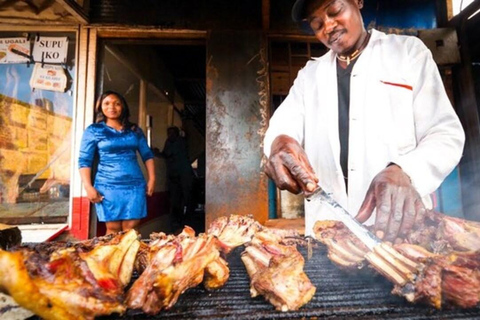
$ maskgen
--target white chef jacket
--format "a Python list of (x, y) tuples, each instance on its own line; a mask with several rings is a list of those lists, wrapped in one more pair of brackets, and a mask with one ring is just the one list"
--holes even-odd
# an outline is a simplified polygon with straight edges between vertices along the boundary
[[(272, 116), (264, 141), (264, 154), (269, 157), (272, 142), (278, 135), (285, 134), (295, 139), (302, 145), (319, 180), (319, 185), (353, 215), (357, 215), (372, 179), (391, 162), (398, 164), (409, 177), (428, 209), (432, 206), (429, 195), (436, 190), (445, 178), (459, 162), (463, 150), (465, 135), (460, 122), (448, 98), (436, 65), (428, 48), (416, 37), (385, 34), (376, 30), (371, 30), (371, 37), (367, 46), (355, 64), (351, 73), (348, 160), (348, 198), (340, 161), (340, 146), (338, 122), (338, 102), (335, 54), (331, 51), (308, 62), (300, 71), (287, 97)], [(318, 202), (305, 202), (305, 235), (312, 235), (312, 227), (317, 220), (337, 219), (327, 204)], [(365, 224), (370, 225), (375, 222), (375, 212)]]

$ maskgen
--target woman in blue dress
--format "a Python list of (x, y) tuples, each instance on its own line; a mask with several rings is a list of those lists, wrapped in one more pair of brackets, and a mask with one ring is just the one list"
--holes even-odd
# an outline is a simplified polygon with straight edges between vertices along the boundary
[[(96, 122), (85, 129), (82, 140), (79, 157), (79, 169), (81, 178), (89, 200), (95, 204), (98, 220), (106, 223), (106, 234), (129, 230), (138, 226), (141, 219), (147, 216), (146, 195), (153, 195), (155, 181), (153, 153), (147, 144), (144, 134), (140, 128), (129, 121), (130, 112), (125, 100), (119, 93), (108, 91), (101, 95), (96, 104)], [(137, 150), (145, 165), (148, 175), (147, 184), (137, 160)], [(95, 155), (98, 155), (98, 166), (93, 185), (92, 182), (92, 167)]]

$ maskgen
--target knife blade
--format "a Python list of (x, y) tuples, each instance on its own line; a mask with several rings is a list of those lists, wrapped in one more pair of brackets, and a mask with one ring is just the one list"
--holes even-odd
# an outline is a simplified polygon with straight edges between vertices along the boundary
[(321, 201), (325, 202), (331, 206), (334, 211), (341, 222), (357, 237), (371, 250), (375, 247), (381, 243), (381, 240), (377, 237), (351, 215), (338, 202), (334, 200), (332, 196), (326, 192), (319, 186), (312, 194), (306, 196), (306, 201)]

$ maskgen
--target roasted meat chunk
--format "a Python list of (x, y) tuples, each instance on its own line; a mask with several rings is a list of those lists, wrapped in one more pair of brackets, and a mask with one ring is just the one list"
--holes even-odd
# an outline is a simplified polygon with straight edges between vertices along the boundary
[(203, 282), (205, 289), (210, 290), (214, 290), (223, 287), (229, 278), (230, 272), (228, 267), (228, 263), (220, 256), (214, 260), (206, 266), (205, 271), (205, 276)]
[(230, 252), (235, 248), (250, 242), (255, 235), (260, 232), (273, 234), (285, 239), (289, 238), (294, 240), (298, 238), (298, 232), (294, 230), (269, 228), (262, 225), (250, 216), (230, 215), (229, 217), (225, 216), (218, 218), (211, 223), (208, 229), (207, 234), (217, 236), (220, 250), (226, 254)]
[(107, 237), (94, 244), (90, 241), (82, 244), (70, 245), (60, 243), (38, 246), (35, 251), (27, 247), (17, 247), (15, 252), (0, 251), (0, 288), (11, 296), (23, 307), (30, 310), (44, 319), (93, 319), (97, 316), (123, 312), (127, 309), (123, 302), (123, 289), (130, 281), (136, 254), (139, 247), (138, 234), (132, 229), (131, 231)]
[(286, 245), (282, 244), (282, 238), (270, 233), (258, 232), (246, 248), (242, 254), (241, 258), (244, 263), (251, 282), (250, 287), (252, 298), (262, 294), (277, 310), (286, 311), (297, 310), (311, 300), (315, 293), (316, 289), (310, 281), (303, 269), (304, 265), (304, 258), (298, 251), (294, 245)]
[(419, 246), (408, 244), (401, 244), (394, 247), (405, 256), (419, 263), (421, 267), (419, 268), (414, 281), (406, 286), (395, 286), (393, 292), (406, 297), (410, 302), (423, 302), (438, 308), (445, 306), (454, 306), (462, 308), (469, 308), (477, 306), (480, 301), (480, 252), (452, 252), (445, 255), (435, 254), (431, 253)]
[(394, 245), (382, 243), (370, 251), (339, 221), (318, 221), (315, 226), (315, 237), (327, 246), (329, 258), (342, 268), (350, 270), (358, 270), (368, 265), (392, 282), (394, 286), (393, 293), (404, 297), (411, 302), (419, 302), (431, 305), (437, 308), (453, 306), (463, 308), (475, 307), (480, 301), (480, 253), (479, 248), (480, 224), (470, 221), (446, 216), (430, 210), (427, 215), (424, 224), (415, 226), (414, 230), (401, 242)]
[[(188, 289), (197, 286), (203, 281), (207, 266), (213, 263), (218, 265), (220, 254), (217, 248), (217, 240), (214, 236), (203, 234), (196, 237), (193, 229), (186, 227), (180, 235), (174, 236), (162, 234), (155, 235), (154, 240), (150, 243), (148, 252), (144, 253), (147, 263), (143, 272), (130, 288), (127, 294), (127, 306), (132, 309), (139, 309), (148, 314), (157, 314), (162, 310), (171, 308), (176, 302), (179, 296)], [(209, 281), (215, 282), (216, 275), (221, 276), (226, 275), (209, 271)], [(220, 282), (227, 281), (223, 278)]]

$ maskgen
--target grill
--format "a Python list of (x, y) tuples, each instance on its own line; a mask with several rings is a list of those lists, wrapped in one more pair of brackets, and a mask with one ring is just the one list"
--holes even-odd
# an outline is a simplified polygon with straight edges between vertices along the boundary
[[(132, 319), (269, 319), (310, 319), (323, 318), (350, 319), (457, 319), (480, 319), (480, 308), (468, 309), (437, 310), (426, 306), (410, 304), (402, 298), (391, 294), (392, 285), (382, 277), (356, 273), (350, 274), (339, 269), (329, 261), (324, 245), (314, 249), (312, 258), (305, 263), (305, 271), (317, 289), (315, 296), (310, 302), (297, 311), (285, 312), (276, 311), (263, 297), (251, 298), (249, 291), (249, 279), (240, 257), (243, 248), (238, 248), (229, 255), (228, 260), (231, 273), (227, 284), (222, 288), (216, 291), (208, 292), (200, 285), (185, 292), (171, 310), (163, 311), (155, 316), (149, 316), (139, 312), (130, 310), (127, 314), (121, 317), (117, 315), (97, 318), (104, 320), (119, 319), (123, 320)], [(299, 248), (305, 258), (307, 251), (303, 248)]]

